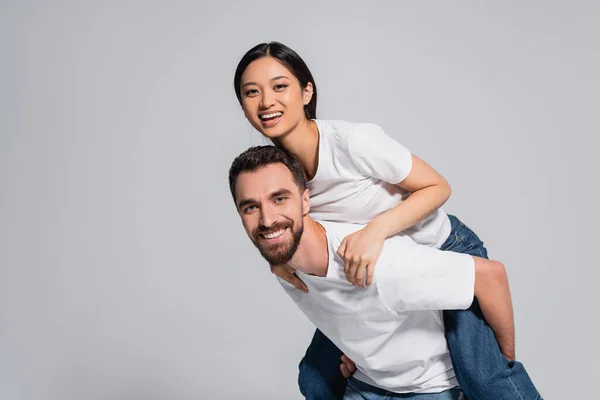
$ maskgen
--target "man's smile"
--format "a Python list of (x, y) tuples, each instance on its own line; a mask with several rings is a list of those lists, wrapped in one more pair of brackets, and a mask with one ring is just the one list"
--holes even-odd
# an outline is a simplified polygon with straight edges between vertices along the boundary
[(283, 239), (284, 234), (289, 228), (285, 227), (287, 228), (282, 228), (275, 231), (273, 231), (261, 233), (258, 235), (263, 238), (262, 239), (268, 243), (277, 243), (282, 241)]

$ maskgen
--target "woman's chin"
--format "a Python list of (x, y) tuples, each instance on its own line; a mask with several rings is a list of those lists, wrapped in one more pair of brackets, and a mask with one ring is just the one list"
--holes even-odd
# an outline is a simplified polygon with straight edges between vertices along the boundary
[(279, 138), (284, 135), (284, 131), (283, 133), (280, 129), (259, 129), (258, 131), (265, 137), (272, 140), (275, 140)]
[(268, 139), (275, 140), (284, 136), (287, 132), (285, 126), (279, 123), (274, 126), (267, 126), (259, 122), (259, 125), (255, 124), (252, 124), (255, 129), (263, 136)]

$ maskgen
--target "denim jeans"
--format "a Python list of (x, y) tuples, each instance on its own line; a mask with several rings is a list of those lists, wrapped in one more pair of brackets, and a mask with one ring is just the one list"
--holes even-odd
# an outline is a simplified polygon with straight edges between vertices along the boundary
[(459, 400), (462, 398), (460, 390), (456, 388), (437, 393), (412, 393), (400, 394), (391, 392), (369, 385), (354, 378), (350, 378), (348, 382), (347, 389), (343, 398), (345, 400), (386, 400), (401, 399), (424, 400)]
[[(466, 397), (470, 400), (537, 400), (541, 398), (522, 364), (516, 361), (506, 359), (502, 354), (492, 330), (483, 318), (478, 302), (474, 299), (472, 306), (467, 310), (444, 311), (444, 320), (447, 340), (456, 376)], [(317, 329), (304, 357), (300, 363), (298, 381), (301, 393), (309, 400), (343, 399), (347, 383), (340, 370), (340, 359), (342, 352), (323, 334)], [(487, 259), (487, 251), (482, 242), (475, 233), (454, 216), (449, 215), (452, 231), (440, 250), (469, 254)]]

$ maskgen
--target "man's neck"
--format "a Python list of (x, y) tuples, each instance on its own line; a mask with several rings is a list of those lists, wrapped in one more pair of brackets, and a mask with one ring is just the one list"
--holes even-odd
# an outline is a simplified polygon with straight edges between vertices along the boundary
[(304, 231), (300, 242), (296, 252), (293, 257), (287, 264), (294, 269), (305, 273), (323, 277), (326, 276), (329, 262), (329, 256), (328, 245), (325, 228), (320, 224), (307, 216), (304, 222)]

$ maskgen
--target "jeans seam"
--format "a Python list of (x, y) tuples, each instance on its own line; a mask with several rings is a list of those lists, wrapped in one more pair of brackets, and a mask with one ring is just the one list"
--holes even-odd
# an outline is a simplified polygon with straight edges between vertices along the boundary
[(457, 246), (459, 242), (463, 244), (465, 243), (461, 241), (458, 235), (459, 234), (454, 233), (454, 241), (449, 246), (444, 249), (441, 250), (446, 251), (452, 251), (451, 249)]
[(470, 251), (475, 249), (478, 248), (478, 256), (484, 258), (486, 258), (483, 253), (481, 249), (485, 249), (482, 242), (481, 245), (473, 245), (473, 243), (469, 242), (468, 243), (463, 240), (457, 233), (456, 236), (456, 240), (454, 244), (453, 245), (457, 242), (459, 242), (463, 245), (464, 249), (461, 253), (466, 254), (471, 254)]
[(517, 394), (519, 399), (521, 400), (525, 400), (523, 396), (514, 383), (511, 378), (511, 371), (512, 370), (508, 369), (507, 374), (507, 378), (510, 384), (513, 388), (515, 393)]

